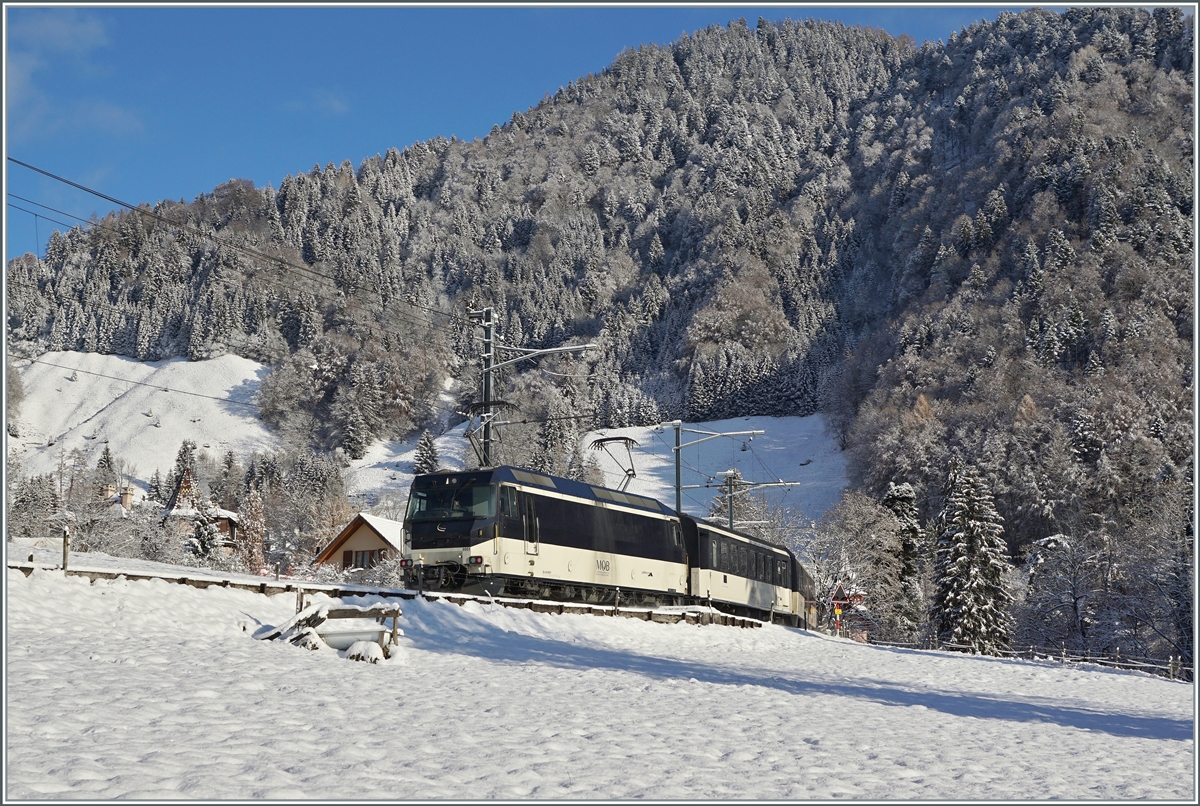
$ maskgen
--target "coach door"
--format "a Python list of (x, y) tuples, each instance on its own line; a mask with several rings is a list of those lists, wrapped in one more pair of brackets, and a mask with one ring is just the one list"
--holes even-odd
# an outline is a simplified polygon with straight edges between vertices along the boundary
[(535, 512), (534, 497), (526, 493), (521, 495), (523, 529), (525, 553), (531, 555), (539, 554), (540, 534), (539, 523)]

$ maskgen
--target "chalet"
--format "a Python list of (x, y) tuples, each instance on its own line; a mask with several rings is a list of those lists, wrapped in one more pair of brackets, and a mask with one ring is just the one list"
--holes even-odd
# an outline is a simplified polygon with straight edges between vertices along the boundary
[(370, 568), (386, 558), (403, 556), (405, 544), (402, 523), (365, 513), (359, 513), (313, 560), (313, 565), (328, 565), (344, 570), (352, 568)]
[(838, 582), (830, 598), (829, 606), (832, 616), (831, 620), (836, 630), (842, 635), (862, 643), (866, 643), (874, 621), (873, 615), (869, 609), (863, 605), (865, 594), (851, 583)]
[(210, 500), (206, 501), (202, 499), (190, 468), (185, 468), (162, 514), (161, 526), (166, 527), (170, 524), (184, 524), (188, 533), (193, 527), (194, 523), (202, 518), (207, 517), (215, 523), (221, 535), (220, 541), (227, 550), (232, 548), (236, 539), (238, 520), (237, 513), (216, 507)]

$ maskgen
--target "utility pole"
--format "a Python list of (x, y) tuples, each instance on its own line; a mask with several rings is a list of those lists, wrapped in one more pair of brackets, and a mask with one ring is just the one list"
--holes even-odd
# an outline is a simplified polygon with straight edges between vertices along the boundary
[(743, 482), (746, 486), (740, 490), (734, 491), (734, 482), (737, 472), (731, 469), (719, 474), (725, 477), (725, 483), (728, 507), (728, 525), (730, 530), (734, 530), (733, 501), (734, 495), (747, 493), (757, 489), (771, 487), (791, 487), (799, 484), (799, 482), (785, 482), (763, 483)]
[[(550, 354), (579, 351), (594, 348), (594, 344), (543, 349), (534, 349), (496, 345), (494, 335), (494, 308), (490, 306), (481, 310), (468, 312), (468, 317), (472, 320), (480, 323), (484, 330), (482, 361), (482, 387), (481, 418), (482, 444), (480, 452), (481, 466), (492, 467), (492, 444), (493, 440), (492, 423), (495, 405), (493, 379), (493, 372), (502, 368), (527, 359), (531, 359)], [(523, 354), (518, 357), (495, 363), (495, 352), (497, 348)]]
[(485, 467), (491, 467), (492, 420), (493, 378), (491, 373), (494, 361), (494, 308), (488, 307), (480, 311), (472, 311), (468, 313), (470, 319), (480, 322), (484, 330), (483, 349), (481, 356), (483, 364), (482, 371), (482, 402), (483, 408), (481, 416), (482, 436), (481, 464)]
[(728, 528), (732, 531), (734, 528), (734, 506), (733, 502), (734, 488), (735, 471), (730, 470), (725, 473), (728, 510)]
[[(761, 435), (766, 432), (761, 430), (721, 433), (691, 429), (683, 429), (680, 419), (662, 424), (674, 427), (675, 437), (675, 444), (673, 448), (675, 463), (675, 503), (676, 515), (682, 515), (682, 491), (686, 487), (682, 486), (681, 473), (681, 453), (682, 449), (719, 437), (729, 437), (748, 436), (752, 439), (755, 435)], [(683, 431), (703, 435), (701, 439), (695, 440), (681, 445), (681, 435)], [(709, 485), (688, 485), (686, 488), (701, 487)]]

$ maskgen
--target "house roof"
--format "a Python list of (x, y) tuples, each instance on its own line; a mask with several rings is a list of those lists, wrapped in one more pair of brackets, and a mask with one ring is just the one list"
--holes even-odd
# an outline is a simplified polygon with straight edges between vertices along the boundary
[(314, 564), (325, 562), (335, 555), (340, 548), (363, 524), (370, 529), (386, 544), (398, 552), (402, 552), (404, 544), (403, 523), (365, 513), (359, 513), (341, 531), (328, 546), (321, 550), (313, 560)]

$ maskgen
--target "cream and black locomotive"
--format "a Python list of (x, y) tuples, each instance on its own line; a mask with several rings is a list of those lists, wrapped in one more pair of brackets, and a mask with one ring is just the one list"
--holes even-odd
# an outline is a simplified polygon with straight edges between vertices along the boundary
[(740, 532), (679, 513), (651, 498), (509, 466), (486, 469), (418, 475), (413, 483), (404, 524), (407, 547), (404, 561), (412, 588), (626, 606), (710, 605), (724, 612), (807, 627), (814, 614), (814, 582), (788, 550)]

